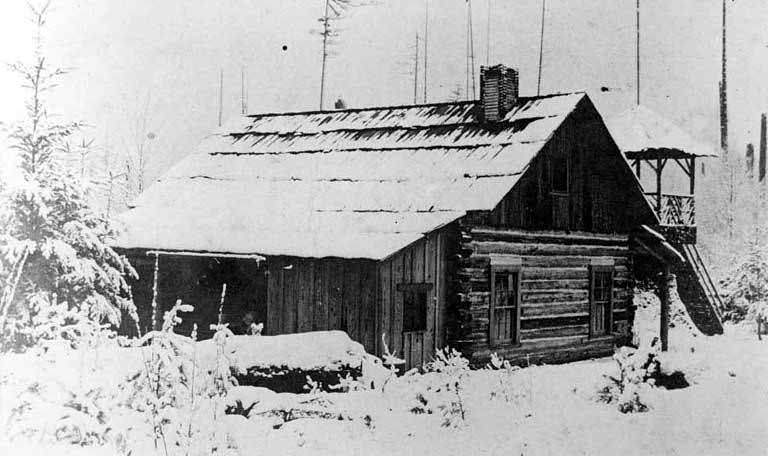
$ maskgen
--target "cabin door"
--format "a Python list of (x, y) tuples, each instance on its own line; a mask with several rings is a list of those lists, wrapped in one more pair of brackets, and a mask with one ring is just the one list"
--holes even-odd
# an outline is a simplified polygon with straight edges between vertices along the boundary
[(432, 284), (422, 283), (415, 284), (404, 284), (400, 286), (403, 296), (403, 320), (402, 343), (402, 357), (405, 361), (405, 368), (409, 369), (421, 366), (428, 361), (434, 350), (432, 339), (434, 328), (433, 323), (429, 317), (430, 314), (434, 315), (434, 311), (432, 295)]

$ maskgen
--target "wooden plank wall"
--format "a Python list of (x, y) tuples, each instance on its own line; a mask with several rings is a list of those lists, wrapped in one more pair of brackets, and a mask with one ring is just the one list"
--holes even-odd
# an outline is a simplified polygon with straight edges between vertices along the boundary
[(377, 281), (377, 262), (369, 260), (335, 259), (312, 259), (288, 257), (269, 257), (267, 261), (268, 274), (267, 321), (263, 332), (268, 335), (327, 330), (342, 330), (347, 332), (351, 338), (363, 344), (367, 352), (374, 353), (376, 349)]
[[(469, 317), (463, 321), (461, 337), (456, 342), (475, 364), (485, 362), (494, 351), (508, 359), (520, 361), (532, 357), (531, 362), (574, 359), (610, 354), (614, 343), (627, 336), (629, 328), (632, 281), (628, 237), (623, 235), (602, 235), (590, 233), (564, 233), (503, 230), (487, 228), (469, 228), (463, 233), (462, 258), (457, 276), (461, 290), (461, 304)], [(488, 343), (488, 319), (490, 292), (490, 254), (507, 254), (521, 257), (521, 343), (517, 346), (490, 347)], [(613, 335), (589, 339), (589, 265), (593, 258), (612, 259), (614, 263), (613, 314), (614, 320)]]
[[(446, 250), (449, 240), (447, 230), (438, 230), (382, 261), (378, 273), (380, 298), (379, 323), (376, 354), (384, 353), (380, 334), (385, 334), (388, 348), (406, 361), (406, 369), (420, 366), (431, 359), (435, 350), (444, 347), (447, 312)], [(398, 284), (427, 283), (433, 284), (427, 296), (427, 326), (425, 331), (403, 333), (403, 293), (398, 290)]]
[[(493, 211), (475, 214), (473, 221), (476, 225), (537, 230), (560, 229), (606, 233), (627, 233), (641, 224), (655, 224), (655, 218), (652, 209), (648, 206), (634, 175), (597, 114), (590, 109), (584, 108), (570, 115), (548, 143), (536, 157), (514, 187), (499, 203)], [(550, 168), (552, 158), (566, 155), (569, 166), (569, 192), (564, 195), (551, 195)], [(562, 217), (566, 218), (568, 227), (564, 227)]]

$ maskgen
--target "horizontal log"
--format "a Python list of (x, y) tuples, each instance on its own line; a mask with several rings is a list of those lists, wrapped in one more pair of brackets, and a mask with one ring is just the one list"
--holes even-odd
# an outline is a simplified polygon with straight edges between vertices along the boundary
[(530, 280), (549, 280), (570, 279), (574, 280), (583, 279), (588, 279), (588, 269), (584, 267), (526, 267), (521, 270), (521, 276), (523, 281)]
[(585, 278), (583, 279), (555, 279), (533, 280), (525, 280), (521, 281), (521, 291), (532, 290), (541, 290), (564, 289), (588, 289), (589, 285), (589, 280)]
[(553, 289), (551, 290), (533, 290), (523, 291), (521, 294), (521, 300), (523, 304), (544, 303), (544, 304), (582, 300), (586, 300), (590, 292), (586, 289)]
[(575, 233), (552, 232), (520, 230), (501, 230), (483, 227), (475, 227), (467, 235), (476, 240), (498, 240), (516, 242), (531, 242), (567, 244), (574, 243), (606, 245), (617, 245), (628, 244), (629, 240), (628, 235), (622, 234), (617, 235), (582, 232)]
[(521, 343), (521, 348), (531, 350), (537, 350), (556, 347), (561, 348), (573, 348), (584, 347), (592, 345), (606, 345), (612, 347), (615, 340), (615, 335), (607, 335), (590, 338), (589, 336), (579, 335), (581, 336), (572, 336), (557, 338), (552, 338), (530, 339)]
[(581, 324), (579, 325), (574, 325), (533, 329), (527, 330), (521, 330), (521, 340), (542, 338), (551, 337), (560, 337), (582, 335), (587, 335), (589, 332), (589, 324)]
[(528, 330), (563, 327), (583, 325), (589, 325), (589, 312), (581, 312), (577, 313), (565, 314), (557, 316), (549, 316), (546, 318), (532, 318), (521, 319), (521, 328), (523, 331)]
[[(580, 312), (557, 313), (529, 316), (531, 315), (521, 316), (521, 321), (536, 320), (552, 319), (565, 318), (586, 317), (590, 316), (588, 311), (582, 311)], [(620, 312), (618, 311), (614, 311), (615, 314)]]
[[(593, 257), (589, 256), (569, 255), (554, 255), (550, 256), (522, 256), (522, 268), (573, 268), (575, 267), (588, 268)], [(615, 267), (626, 267), (629, 263), (628, 257), (613, 257)]]
[(559, 315), (580, 312), (589, 312), (589, 301), (583, 299), (578, 301), (570, 301), (550, 303), (538, 303), (536, 304), (524, 303), (520, 310), (520, 318), (539, 318), (550, 315), (556, 317)]
[[(521, 271), (523, 280), (530, 279), (571, 279), (588, 278), (588, 267), (590, 262), (588, 257), (579, 257), (577, 259), (585, 258), (585, 263), (574, 266), (565, 267), (549, 266), (556, 261), (548, 257), (543, 258), (539, 257), (532, 257), (526, 262), (524, 257), (524, 267)], [(462, 264), (458, 269), (457, 273), (463, 276), (487, 276), (490, 264), (489, 257), (480, 255), (465, 259)], [(615, 263), (614, 270), (614, 280), (628, 280), (631, 278), (626, 258), (622, 257), (618, 258), (614, 258)], [(536, 260), (547, 263), (545, 266), (537, 266), (533, 264)], [(572, 261), (574, 257), (568, 256), (564, 261)]]
[(490, 264), (490, 257), (486, 255), (469, 255), (461, 259), (461, 263), (462, 267), (469, 268), (474, 268), (487, 269)]
[(584, 334), (575, 336), (555, 337), (523, 340), (520, 344), (491, 347), (486, 345), (476, 346), (471, 357), (472, 365), (481, 366), (488, 362), (492, 353), (496, 353), (512, 363), (524, 366), (543, 362), (550, 363), (567, 362), (582, 359), (613, 355), (614, 345), (617, 339), (615, 336), (603, 336), (595, 338), (590, 338)]
[(625, 256), (629, 254), (628, 247), (614, 246), (574, 245), (546, 244), (520, 243), (515, 243), (496, 241), (474, 241), (461, 246), (466, 249), (471, 250), (477, 254), (499, 254), (522, 255), (544, 255), (548, 256), (557, 255), (600, 256)]

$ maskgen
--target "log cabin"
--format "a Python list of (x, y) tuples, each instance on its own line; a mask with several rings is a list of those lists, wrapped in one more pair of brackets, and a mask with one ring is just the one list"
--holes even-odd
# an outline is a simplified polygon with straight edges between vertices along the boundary
[(456, 347), (477, 366), (495, 352), (515, 362), (558, 362), (612, 354), (614, 346), (628, 342), (632, 320), (632, 291), (637, 272), (656, 275), (674, 254), (658, 229), (660, 218), (586, 93), (520, 97), (517, 70), (500, 65), (481, 68), (480, 100), (403, 106), (247, 115), (223, 126), (143, 193), (124, 216), (124, 229), (115, 244), (131, 261), (141, 277), (132, 285), (143, 331), (149, 330), (153, 293), (160, 311), (167, 310), (178, 298), (196, 307), (179, 332), (197, 323), (202, 335), (219, 316), (236, 326), (244, 312), (252, 313), (268, 335), (336, 329), (345, 331), (370, 352), (381, 355), (386, 344), (411, 367), (426, 363), (437, 348)]

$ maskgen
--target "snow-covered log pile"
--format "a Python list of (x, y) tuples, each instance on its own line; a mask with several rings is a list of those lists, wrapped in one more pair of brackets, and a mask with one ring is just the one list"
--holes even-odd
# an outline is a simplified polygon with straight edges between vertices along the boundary
[[(297, 334), (268, 336), (231, 336), (226, 343), (233, 366), (237, 368), (234, 374), (239, 384), (267, 388), (275, 392), (287, 392), (300, 393), (305, 392), (309, 377), (321, 390), (327, 390), (340, 383), (340, 379), (348, 377), (356, 379), (362, 375), (362, 364), (367, 355), (362, 345), (354, 341), (343, 331), (318, 331)], [(198, 342), (197, 350), (203, 360), (216, 357), (216, 346), (212, 340)]]
[(277, 428), (288, 422), (298, 419), (306, 418), (340, 420), (353, 420), (350, 415), (327, 398), (317, 394), (306, 394), (278, 393), (262, 387), (244, 386), (238, 386), (229, 391), (227, 398), (226, 410), (228, 414), (241, 415), (250, 419), (260, 419)]

